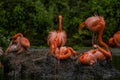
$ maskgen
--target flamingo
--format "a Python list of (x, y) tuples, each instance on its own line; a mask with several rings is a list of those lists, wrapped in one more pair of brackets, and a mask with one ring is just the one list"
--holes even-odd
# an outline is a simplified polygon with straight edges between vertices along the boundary
[(120, 47), (120, 31), (118, 31), (113, 35), (114, 36), (110, 38), (109, 41), (109, 45), (111, 46), (115, 46)]
[(14, 41), (18, 39), (19, 39), (20, 36), (20, 41), (21, 45), (25, 47), (26, 49), (29, 48), (30, 48), (30, 41), (25, 37), (24, 37), (22, 33), (18, 33), (14, 35), (13, 38)]
[(76, 59), (77, 57), (77, 52), (73, 49), (71, 47), (67, 47), (63, 46), (64, 47), (60, 47), (60, 50), (58, 47), (55, 52), (55, 57), (58, 59), (63, 60), (73, 56), (73, 59)]
[[(66, 33), (63, 29), (62, 31), (62, 17), (60, 14), (58, 18), (59, 18), (59, 26), (58, 24), (59, 29), (58, 30), (54, 30), (49, 32), (47, 42), (50, 47), (50, 54), (51, 54), (58, 59), (58, 66), (59, 64), (59, 60), (61, 59), (65, 59), (67, 58), (71, 55), (71, 51), (67, 48), (67, 49), (64, 47), (63, 46), (65, 45), (67, 37)], [(56, 65), (55, 63), (55, 74), (56, 75)], [(55, 78), (55, 80), (56, 80), (56, 77), (55, 75)]]
[(50, 46), (50, 54), (53, 54), (55, 58), (56, 57), (58, 59), (63, 59), (61, 60), (69, 58), (71, 56), (75, 57), (74, 58), (74, 60), (77, 56), (77, 52), (70, 47), (66, 47), (64, 46), (66, 42), (67, 37), (66, 32), (62, 30), (62, 17), (60, 14), (58, 18), (59, 18), (59, 30), (58, 31), (54, 30), (50, 32), (49, 32), (47, 41), (49, 46)]
[(59, 30), (54, 30), (50, 32), (49, 31), (47, 42), (50, 47), (50, 54), (53, 54), (55, 51), (57, 47), (64, 46), (66, 42), (66, 38), (67, 36), (65, 31), (63, 30), (62, 29), (62, 17), (60, 14), (58, 18), (59, 18)]
[(5, 52), (8, 54), (8, 53), (12, 52), (16, 52), (16, 54), (19, 54), (29, 49), (30, 47), (30, 41), (25, 37), (24, 37), (22, 33), (18, 33), (14, 35), (13, 38)]
[(97, 63), (98, 58), (100, 60), (111, 60), (112, 58), (111, 57), (111, 53), (105, 50), (98, 46), (99, 45), (94, 44), (93, 47), (96, 49), (92, 49), (88, 51), (81, 54), (79, 58), (79, 60), (82, 64), (91, 65), (93, 65), (96, 61)]
[[(96, 46), (97, 49), (93, 49), (87, 52), (85, 52), (79, 57), (79, 61), (84, 64), (88, 64), (91, 65), (97, 61), (97, 59), (112, 60), (112, 56), (108, 46), (104, 41), (103, 43), (102, 36), (105, 26), (105, 21), (103, 17), (101, 16), (92, 16), (88, 18), (83, 22), (79, 25), (79, 28), (83, 28), (85, 26), (91, 31), (97, 33), (98, 33), (98, 40), (101, 45), (105, 47), (105, 50), (100, 47), (97, 45), (96, 44), (97, 48)], [(94, 43), (93, 46), (95, 45)]]
[(92, 16), (88, 18), (83, 22), (79, 25), (79, 28), (83, 28), (85, 25), (90, 31), (98, 33), (98, 40), (101, 45), (105, 47), (107, 51), (110, 51), (108, 46), (104, 41), (103, 43), (102, 36), (105, 26), (105, 21), (103, 17), (101, 16)]

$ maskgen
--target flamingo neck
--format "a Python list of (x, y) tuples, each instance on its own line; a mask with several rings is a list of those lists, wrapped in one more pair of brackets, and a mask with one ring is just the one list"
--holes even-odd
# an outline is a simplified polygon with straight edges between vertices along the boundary
[(62, 29), (62, 16), (59, 16), (59, 30), (61, 33)]
[(98, 36), (98, 40), (101, 45), (104, 46), (107, 51), (110, 51), (108, 46), (104, 41), (103, 43), (102, 36), (102, 32), (104, 31), (100, 31)]
[(22, 33), (18, 33), (14, 35), (13, 38), (15, 40), (19, 37), (23, 37), (23, 34)]

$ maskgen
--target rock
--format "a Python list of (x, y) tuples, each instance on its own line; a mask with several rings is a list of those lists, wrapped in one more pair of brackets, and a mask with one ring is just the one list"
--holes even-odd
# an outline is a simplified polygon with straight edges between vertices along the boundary
[(91, 66), (83, 65), (76, 60), (69, 59), (63, 60), (58, 60), (52, 56), (47, 53), (49, 53), (49, 49), (31, 49), (30, 51), (23, 54), (17, 55), (12, 54), (12, 53), (6, 56), (5, 59), (4, 69), (5, 75), (6, 76), (10, 78), (11, 76), (11, 79), (16, 78), (20, 80), (21, 78), (22, 80), (25, 79), (30, 80), (31, 78), (35, 80), (48, 79), (52, 79), (69, 80), (109, 80), (120, 77), (120, 72), (112, 66), (110, 62), (105, 61), (101, 61), (99, 60), (98, 62)]

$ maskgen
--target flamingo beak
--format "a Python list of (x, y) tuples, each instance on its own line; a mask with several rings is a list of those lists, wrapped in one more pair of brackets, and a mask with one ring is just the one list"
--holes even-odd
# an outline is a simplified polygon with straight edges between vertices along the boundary
[(79, 24), (79, 29), (81, 29), (85, 27), (85, 22), (81, 22), (83, 23)]
[(81, 29), (81, 27), (79, 23), (78, 29)]

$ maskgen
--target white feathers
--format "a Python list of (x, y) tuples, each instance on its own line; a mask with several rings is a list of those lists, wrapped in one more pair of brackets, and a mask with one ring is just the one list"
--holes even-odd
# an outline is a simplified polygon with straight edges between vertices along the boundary
[(57, 31), (53, 31), (49, 32), (47, 42), (49, 46), (51, 44), (54, 43), (55, 40), (57, 35)]
[(14, 45), (11, 46), (9, 50), (10, 52), (14, 52), (18, 50), (18, 46), (14, 44)]
[(64, 31), (60, 32), (59, 31), (57, 37), (58, 41), (58, 46), (64, 46), (66, 42), (66, 37), (67, 39), (66, 32)]
[(57, 43), (57, 46), (64, 46), (66, 42), (66, 38), (67, 38), (65, 31), (58, 32), (56, 31), (51, 31), (48, 36), (47, 42), (49, 46), (50, 45), (56, 43)]

